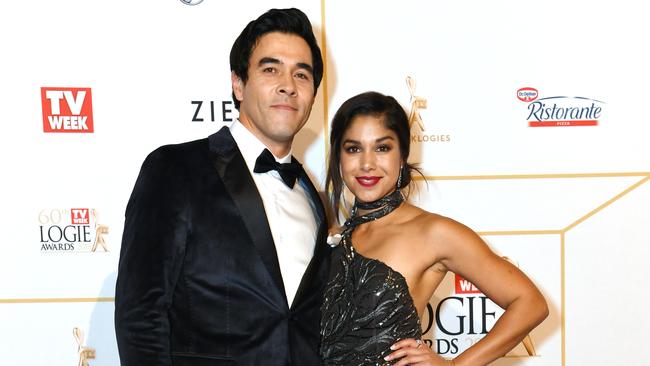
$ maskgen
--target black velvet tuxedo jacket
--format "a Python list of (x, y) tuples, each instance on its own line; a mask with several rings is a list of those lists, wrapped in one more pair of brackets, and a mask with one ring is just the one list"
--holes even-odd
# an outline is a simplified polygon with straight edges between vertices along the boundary
[(327, 226), (322, 204), (314, 187), (304, 172), (301, 177), (318, 211), (318, 232), (313, 257), (303, 277), (292, 305), (288, 306), (273, 240), (260, 195), (228, 128), (223, 128), (208, 138), (177, 145), (164, 146), (151, 153), (144, 162), (127, 207), (115, 297), (115, 327), (122, 366), (285, 365), (318, 365), (320, 307), (329, 264), (329, 248), (325, 242)]

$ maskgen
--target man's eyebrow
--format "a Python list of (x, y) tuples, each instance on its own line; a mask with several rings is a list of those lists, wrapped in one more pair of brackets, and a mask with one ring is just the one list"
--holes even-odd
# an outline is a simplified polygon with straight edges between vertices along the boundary
[(258, 63), (258, 66), (260, 66), (264, 64), (281, 64), (282, 62), (278, 59), (271, 57), (262, 57)]
[(304, 69), (310, 73), (313, 74), (313, 69), (311, 65), (306, 63), (298, 62), (297, 65), (298, 67)]
[[(258, 66), (261, 66), (265, 64), (282, 64), (284, 63), (280, 60), (276, 58), (272, 57), (262, 57), (258, 63)], [(313, 68), (310, 64), (302, 62), (298, 62), (296, 65), (298, 68), (303, 69), (307, 71), (312, 74), (313, 74)]]

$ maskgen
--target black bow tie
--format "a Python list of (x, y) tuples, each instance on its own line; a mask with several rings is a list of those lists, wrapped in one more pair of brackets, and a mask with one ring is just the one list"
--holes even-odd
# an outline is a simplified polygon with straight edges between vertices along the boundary
[(292, 158), (291, 163), (278, 163), (272, 154), (268, 149), (265, 149), (256, 160), (255, 166), (253, 171), (256, 173), (265, 173), (272, 170), (276, 170), (284, 182), (289, 188), (293, 188), (294, 184), (302, 169), (300, 164)]

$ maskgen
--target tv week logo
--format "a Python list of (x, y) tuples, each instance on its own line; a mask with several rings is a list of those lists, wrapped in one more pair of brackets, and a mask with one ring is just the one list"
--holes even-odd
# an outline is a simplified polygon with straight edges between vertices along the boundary
[(90, 133), (94, 132), (94, 128), (92, 110), (92, 105), (91, 88), (41, 87), (41, 95), (43, 118), (43, 132), (78, 133)]
[(480, 294), (481, 292), (476, 286), (458, 274), (454, 274), (455, 276), (455, 294)]
[(85, 208), (74, 208), (70, 210), (71, 216), (71, 222), (73, 225), (77, 225), (84, 224), (86, 225), (90, 224), (89, 215), (89, 209)]

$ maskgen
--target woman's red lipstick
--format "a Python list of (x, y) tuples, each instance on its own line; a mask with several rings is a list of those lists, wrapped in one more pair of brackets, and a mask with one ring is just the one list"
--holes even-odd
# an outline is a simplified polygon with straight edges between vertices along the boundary
[(372, 176), (359, 176), (361, 177), (356, 177), (356, 179), (360, 185), (364, 186), (365, 187), (371, 187), (377, 184), (381, 178), (382, 177)]

